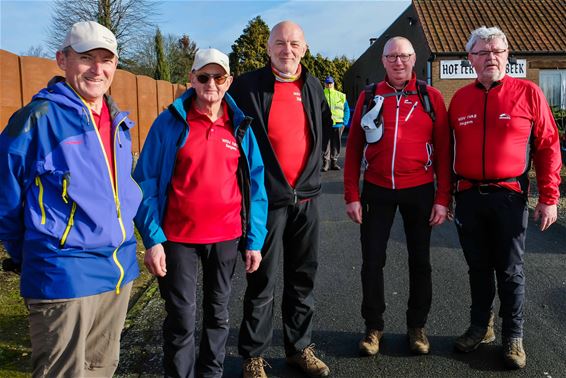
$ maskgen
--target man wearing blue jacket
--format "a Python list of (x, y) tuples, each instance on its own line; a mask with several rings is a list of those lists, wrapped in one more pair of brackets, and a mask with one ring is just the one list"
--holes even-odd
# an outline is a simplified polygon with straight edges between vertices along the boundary
[(95, 21), (74, 23), (56, 56), (57, 64), (65, 73), (66, 79), (60, 78), (34, 96), (31, 102), (13, 115), (0, 137), (0, 176), (3, 180), (0, 195), (0, 238), (10, 256), (13, 270), (21, 272), (21, 292), (29, 311), (33, 377), (111, 377), (118, 365), (120, 334), (124, 323), (132, 282), (139, 274), (136, 258), (136, 242), (132, 221), (143, 195), (131, 177), (132, 163), (130, 129), (134, 123), (105, 95), (112, 82), (118, 60), (116, 39), (112, 32)]
[[(239, 250), (243, 253), (247, 272), (255, 272), (262, 258), (260, 251), (266, 235), (267, 196), (264, 184), (264, 164), (250, 124), (252, 119), (245, 116), (226, 92), (232, 82), (227, 55), (215, 49), (202, 49), (197, 52), (190, 75), (191, 87), (154, 121), (134, 173), (144, 192), (144, 197), (135, 221), (147, 250), (144, 262), (150, 272), (158, 277), (160, 290), (168, 314), (163, 325), (164, 343), (164, 369), (166, 377), (222, 377), (226, 343), (229, 332), (229, 314), (228, 309), (232, 280)], [(202, 264), (203, 278), (203, 326), (199, 357), (196, 362), (195, 330), (196, 322), (196, 294), (199, 258)]]

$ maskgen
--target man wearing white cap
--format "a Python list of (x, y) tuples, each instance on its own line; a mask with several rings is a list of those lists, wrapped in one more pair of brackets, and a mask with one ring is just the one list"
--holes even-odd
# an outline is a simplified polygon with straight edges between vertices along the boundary
[(112, 377), (118, 363), (120, 335), (124, 324), (132, 282), (139, 274), (136, 258), (136, 241), (132, 221), (143, 195), (131, 177), (132, 162), (130, 129), (134, 124), (105, 94), (110, 86), (117, 66), (117, 42), (111, 31), (96, 22), (89, 21), (73, 24), (56, 56), (57, 62), (67, 78), (56, 77), (23, 108), (14, 114), (0, 137), (0, 175), (3, 180), (0, 196), (0, 237), (10, 256), (13, 270), (21, 272), (21, 294), (29, 308), (33, 377)]
[[(380, 340), (383, 335), (385, 306), (383, 273), (390, 230), (398, 207), (402, 216), (407, 242), (410, 287), (406, 323), (410, 351), (417, 354), (429, 354), (430, 346), (424, 330), (432, 300), (432, 288), (430, 254), (430, 242), (431, 228), (445, 221), (450, 200), (450, 142), (446, 108), (441, 93), (436, 89), (417, 79), (413, 69), (417, 58), (411, 42), (403, 37), (392, 37), (384, 46), (382, 60), (386, 73), (385, 79), (362, 93), (358, 99), (347, 143), (344, 177), (346, 207), (347, 215), (356, 223), (360, 224), (362, 251), (362, 316), (365, 322), (366, 334), (359, 344), (360, 353), (364, 355), (376, 355), (379, 351)], [(360, 195), (359, 181), (362, 156), (366, 163), (363, 187)], [(372, 98), (372, 106), (365, 101)]]
[[(232, 280), (239, 251), (243, 254), (247, 272), (256, 271), (262, 258), (260, 252), (266, 235), (267, 197), (264, 185), (264, 165), (250, 124), (252, 119), (245, 116), (226, 92), (232, 82), (227, 55), (215, 49), (205, 49), (197, 51), (190, 76), (191, 87), (156, 119), (149, 132), (133, 176), (143, 189), (144, 197), (135, 221), (147, 250), (144, 262), (149, 271), (158, 278), (161, 295), (165, 302), (167, 315), (163, 325), (164, 345), (164, 372), (166, 377), (222, 377), (226, 343), (229, 332), (229, 314), (228, 309)], [(203, 286), (203, 327), (198, 361), (196, 361), (195, 331), (196, 321), (196, 296), (199, 258), (202, 264)]]

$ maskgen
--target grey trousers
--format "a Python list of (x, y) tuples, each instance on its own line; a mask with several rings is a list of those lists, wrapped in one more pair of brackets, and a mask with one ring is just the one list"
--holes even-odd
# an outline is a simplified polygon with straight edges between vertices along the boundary
[(45, 300), (25, 299), (29, 312), (30, 333), (32, 348), (32, 357), (33, 377), (112, 377), (118, 365), (120, 344), (120, 337), (127, 311), (132, 282), (121, 288), (118, 296), (114, 290), (91, 296), (69, 299)]

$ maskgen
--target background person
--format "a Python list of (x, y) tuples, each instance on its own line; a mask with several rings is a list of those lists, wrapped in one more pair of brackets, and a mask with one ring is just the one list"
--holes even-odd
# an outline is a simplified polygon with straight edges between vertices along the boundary
[(311, 342), (314, 302), (313, 290), (318, 263), (319, 229), (318, 199), (321, 189), (320, 176), (321, 162), (320, 155), (324, 128), (331, 128), (330, 112), (319, 81), (307, 72), (300, 62), (308, 48), (301, 27), (290, 21), (283, 21), (274, 26), (270, 34), (267, 48), (271, 63), (264, 68), (241, 75), (235, 81), (230, 91), (244, 112), (253, 118), (252, 126), (264, 159), (269, 207), (267, 226), (268, 232), (262, 252), (263, 259), (258, 271), (247, 275), (248, 283), (244, 300), (244, 315), (240, 330), (238, 349), (244, 358), (243, 377), (265, 377), (263, 355), (271, 342), (273, 331), (273, 310), (277, 273), (283, 259), (284, 286), (282, 300), (283, 331), (287, 363), (298, 367), (310, 376), (327, 376), (330, 368), (314, 355), (314, 346)]
[[(196, 53), (190, 76), (191, 87), (159, 116), (152, 125), (134, 173), (144, 192), (144, 197), (135, 221), (147, 249), (144, 262), (149, 271), (157, 277), (167, 313), (163, 326), (164, 342), (164, 374), (169, 377), (218, 377), (222, 377), (226, 342), (229, 332), (229, 297), (240, 244), (244, 252), (247, 273), (255, 271), (261, 260), (260, 250), (263, 244), (266, 232), (267, 197), (265, 192), (263, 164), (250, 123), (251, 119), (245, 116), (230, 96), (225, 93), (232, 83), (227, 55), (215, 49), (201, 49)], [(196, 312), (196, 296), (199, 258), (203, 269), (203, 328), (197, 367), (195, 340)]]
[(502, 339), (505, 364), (513, 369), (526, 366), (526, 355), (522, 344), (525, 279), (523, 270), (526, 232), (528, 221), (527, 195), (529, 186), (528, 179), (531, 156), (535, 164), (539, 197), (534, 213), (535, 220), (540, 220), (540, 228), (543, 232), (557, 219), (561, 162), (557, 128), (549, 107), (541, 90), (530, 81), (516, 79), (505, 74), (508, 57), (508, 45), (506, 35), (499, 29), (482, 27), (473, 31), (466, 46), (468, 57), (477, 74), (477, 80), (457, 91), (452, 99), (449, 110), (450, 124), (454, 140), (454, 167), (456, 199), (455, 221), (463, 251), (468, 265), (471, 294), (471, 324), (467, 331), (456, 340), (456, 349), (465, 352), (473, 351), (483, 342), (489, 342), (495, 339), (491, 317), (496, 286), (501, 304), (499, 314), (502, 319)]
[(130, 128), (134, 125), (106, 93), (112, 82), (118, 63), (117, 42), (112, 32), (94, 21), (74, 23), (56, 55), (57, 64), (65, 73), (66, 79), (58, 77), (33, 97), (31, 102), (13, 115), (0, 137), (0, 175), (3, 181), (0, 196), (0, 236), (14, 264), (21, 269), (21, 293), (29, 310), (33, 377), (111, 377), (118, 365), (120, 335), (124, 324), (132, 282), (139, 274), (136, 258), (136, 241), (132, 221), (142, 196), (139, 188), (131, 178), (132, 162)]
[[(348, 216), (355, 222), (360, 224), (362, 251), (362, 316), (365, 320), (366, 335), (359, 345), (361, 354), (372, 355), (378, 353), (380, 340), (383, 335), (385, 306), (383, 269), (386, 261), (386, 248), (397, 207), (402, 215), (407, 243), (410, 287), (406, 322), (408, 327), (409, 345), (412, 352), (422, 354), (429, 353), (430, 346), (424, 329), (432, 300), (432, 286), (430, 256), (430, 243), (431, 227), (443, 223), (447, 215), (447, 207), (450, 201), (450, 153), (447, 115), (442, 94), (428, 85), (426, 89), (435, 114), (434, 122), (418, 98), (416, 75), (412, 72), (417, 59), (411, 42), (404, 37), (392, 37), (384, 46), (382, 61), (386, 71), (386, 79), (375, 86), (375, 94), (384, 96), (380, 116), (382, 137), (379, 141), (367, 140), (360, 124), (365, 97), (364, 92), (359, 97), (348, 136), (344, 178), (346, 209)], [(361, 196), (359, 187), (360, 165), (363, 157), (367, 162)]]
[(330, 108), (333, 123), (328, 142), (323, 151), (323, 162), (322, 171), (325, 172), (329, 169), (336, 170), (340, 170), (341, 169), (337, 162), (340, 154), (341, 144), (341, 138), (344, 127), (348, 124), (350, 117), (350, 111), (345, 94), (336, 90), (334, 80), (332, 76), (327, 76), (324, 83), (325, 83), (324, 94)]

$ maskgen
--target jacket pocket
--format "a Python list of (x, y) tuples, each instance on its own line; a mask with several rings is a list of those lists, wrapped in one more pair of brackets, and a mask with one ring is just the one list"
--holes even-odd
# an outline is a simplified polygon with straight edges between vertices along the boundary
[(35, 184), (38, 188), (38, 203), (40, 208), (41, 216), (41, 224), (44, 225), (46, 221), (46, 216), (44, 204), (43, 199), (44, 194), (44, 190), (43, 185), (41, 181), (40, 176), (36, 176), (35, 180)]
[(76, 202), (73, 201), (65, 230), (60, 240), (60, 246), (63, 247), (67, 239), (69, 233), (74, 223), (74, 217), (76, 210)]
[(427, 142), (425, 145), (426, 149), (426, 161), (424, 165), (424, 169), (427, 170), (433, 165), (433, 160), (432, 162), (433, 156), (434, 148), (432, 144)]

